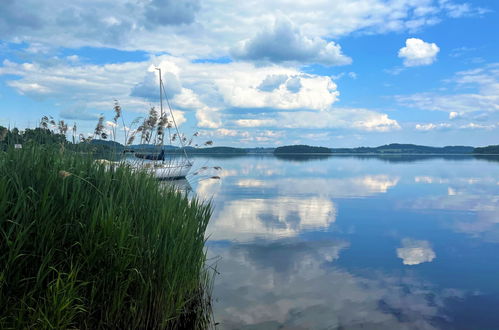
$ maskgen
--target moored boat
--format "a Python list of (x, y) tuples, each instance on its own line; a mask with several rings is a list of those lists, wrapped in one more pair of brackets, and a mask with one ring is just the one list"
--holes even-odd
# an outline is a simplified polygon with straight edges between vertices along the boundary
[(189, 160), (177, 162), (173, 160), (167, 161), (161, 161), (141, 162), (141, 164), (135, 167), (141, 170), (144, 170), (150, 173), (154, 176), (159, 179), (169, 179), (173, 180), (180, 179), (184, 179), (188, 174), (193, 164)]
[[(165, 92), (161, 73), (161, 69), (157, 68), (159, 75), (160, 99), (160, 114), (159, 121), (156, 128), (156, 137), (161, 136), (160, 144), (156, 146), (157, 152), (148, 154), (138, 153), (134, 153), (134, 160), (128, 162), (130, 166), (138, 170), (143, 170), (148, 172), (158, 179), (169, 180), (182, 179), (186, 177), (193, 165), (185, 151), (185, 147), (183, 139), (178, 129), (174, 115)], [(170, 145), (177, 136), (177, 140), (180, 144), (181, 154), (176, 153), (176, 157), (168, 157), (163, 145), (165, 124), (168, 123), (167, 115), (163, 113), (163, 94), (166, 98), (172, 125), (167, 128), (173, 127), (176, 132), (173, 136), (169, 134), (170, 138)], [(152, 128), (151, 133), (152, 136)]]

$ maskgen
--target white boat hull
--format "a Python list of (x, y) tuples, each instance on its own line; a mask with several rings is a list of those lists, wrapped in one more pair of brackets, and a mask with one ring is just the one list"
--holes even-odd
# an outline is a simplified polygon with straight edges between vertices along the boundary
[(151, 172), (156, 178), (161, 179), (181, 179), (186, 177), (192, 166), (193, 165), (189, 163), (178, 165), (172, 165), (167, 163), (165, 164), (159, 164), (154, 167)]
[(136, 169), (145, 171), (149, 173), (158, 179), (164, 179), (168, 180), (179, 179), (185, 178), (188, 174), (192, 166), (192, 163), (187, 161), (185, 162), (178, 162), (148, 161), (141, 161), (133, 164), (132, 167)]

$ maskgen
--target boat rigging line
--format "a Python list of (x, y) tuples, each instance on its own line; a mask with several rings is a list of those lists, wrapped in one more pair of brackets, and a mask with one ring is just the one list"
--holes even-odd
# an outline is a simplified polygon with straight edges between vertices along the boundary
[[(177, 126), (169, 100), (164, 87), (162, 79), (161, 68), (154, 68), (159, 71), (160, 89), (160, 109), (161, 119), (163, 116), (163, 94), (165, 98), (169, 109), (178, 138), (182, 147), (182, 149), (187, 160), (190, 163), (188, 156), (186, 152), (183, 137), (180, 133)], [(170, 145), (171, 143), (171, 135), (170, 137)]]

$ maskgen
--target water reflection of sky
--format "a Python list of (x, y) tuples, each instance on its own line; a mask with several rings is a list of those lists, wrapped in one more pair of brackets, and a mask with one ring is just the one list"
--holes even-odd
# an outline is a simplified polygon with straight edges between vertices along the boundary
[(411, 162), (382, 160), (373, 158), (336, 157), (303, 161), (248, 156), (237, 158), (212, 160), (213, 165), (223, 167), (220, 180), (202, 180), (191, 184), (200, 198), (213, 198), (214, 214), (208, 229), (208, 253), (210, 257), (220, 257), (217, 266), (220, 273), (215, 279), (215, 317), (221, 329), (324, 329), (347, 328), (385, 329), (494, 328), (499, 322), (499, 315), (490, 311), (499, 310), (499, 163), (463, 157), (459, 159), (415, 159)]

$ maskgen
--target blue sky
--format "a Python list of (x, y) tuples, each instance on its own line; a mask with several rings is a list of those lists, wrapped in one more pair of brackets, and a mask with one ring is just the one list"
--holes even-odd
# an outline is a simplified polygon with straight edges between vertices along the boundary
[(217, 145), (246, 146), (271, 146), (298, 143), (335, 147), (372, 146), (395, 142), (434, 145), (486, 145), (499, 143), (499, 42), (498, 3), (494, 1), (430, 0), (368, 0), (248, 1), (244, 2), (199, 0), (121, 0), (117, 1), (77, 0), (68, 3), (52, 0), (7, 0), (0, 3), (0, 126), (35, 127), (43, 114), (78, 125), (78, 133), (91, 134), (100, 113), (111, 121), (113, 103), (116, 98), (123, 107), (126, 125), (156, 105), (157, 78), (154, 67), (162, 68), (176, 118), (185, 133), (200, 132), (200, 140), (210, 139)]

